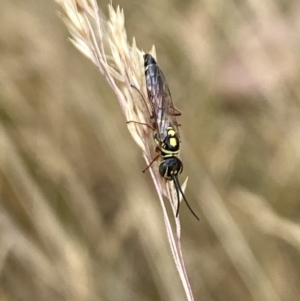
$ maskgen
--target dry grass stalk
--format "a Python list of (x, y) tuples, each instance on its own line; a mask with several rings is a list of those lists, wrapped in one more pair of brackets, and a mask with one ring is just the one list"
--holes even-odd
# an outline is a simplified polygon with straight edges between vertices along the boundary
[[(139, 89), (146, 100), (146, 92), (143, 62), (143, 52), (138, 49), (134, 39), (131, 47), (128, 43), (126, 31), (124, 25), (125, 20), (123, 11), (118, 7), (115, 11), (111, 4), (108, 6), (109, 10), (109, 20), (107, 21), (99, 17), (99, 9), (95, 0), (57, 0), (63, 10), (62, 16), (72, 36), (71, 41), (77, 49), (94, 63), (105, 77), (113, 90), (116, 94), (122, 110), (128, 121), (135, 121), (143, 123), (151, 124), (149, 113), (141, 96), (131, 85), (133, 85)], [(167, 197), (170, 201), (174, 215), (176, 215), (176, 195), (173, 186), (163, 180), (158, 173), (156, 167), (149, 169), (161, 203), (163, 211), (165, 223), (173, 257), (187, 296), (187, 300), (194, 300), (186, 272), (181, 250), (180, 233), (180, 219), (176, 218), (176, 228), (177, 238), (175, 239), (168, 215), (163, 200), (163, 195)], [(152, 130), (145, 126), (129, 123), (128, 128), (133, 138), (143, 151), (144, 157), (148, 165), (154, 155), (155, 148)], [(151, 53), (155, 58), (155, 50), (153, 47)]]

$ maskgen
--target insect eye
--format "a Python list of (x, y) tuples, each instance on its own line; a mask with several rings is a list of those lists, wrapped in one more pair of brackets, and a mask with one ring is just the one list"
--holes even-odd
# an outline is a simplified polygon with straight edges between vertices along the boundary
[(159, 172), (162, 177), (169, 180), (171, 178), (169, 177), (168, 176), (168, 166), (166, 160), (164, 160), (160, 163), (159, 168)]

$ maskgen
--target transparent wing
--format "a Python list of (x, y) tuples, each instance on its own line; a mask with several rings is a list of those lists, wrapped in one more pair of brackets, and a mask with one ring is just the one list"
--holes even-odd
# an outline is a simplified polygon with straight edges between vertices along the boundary
[(179, 136), (178, 124), (175, 116), (181, 115), (180, 111), (175, 108), (172, 101), (171, 94), (167, 82), (163, 73), (156, 63), (154, 59), (149, 54), (145, 54), (145, 70), (146, 82), (148, 97), (152, 105), (153, 113), (153, 117), (155, 120), (156, 125), (158, 134), (161, 141), (163, 141), (167, 134), (167, 127), (173, 127)]

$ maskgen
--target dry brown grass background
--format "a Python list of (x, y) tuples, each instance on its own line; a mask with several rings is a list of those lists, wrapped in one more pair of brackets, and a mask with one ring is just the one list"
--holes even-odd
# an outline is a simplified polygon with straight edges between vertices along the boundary
[[(141, 172), (145, 166), (140, 150), (132, 140), (115, 96), (97, 69), (66, 40), (69, 34), (57, 14), (58, 6), (52, 1), (2, 1), (0, 7), (0, 121), (0, 168), (1, 174), (0, 247), (1, 271), (0, 300), (73, 300), (186, 300), (169, 250), (159, 204), (150, 176)], [(175, 104), (181, 111), (182, 160), (184, 164), (184, 176), (190, 176), (186, 196), (191, 204), (200, 215), (201, 221), (197, 222), (183, 204), (181, 209), (182, 243), (187, 269), (196, 300), (295, 301), (300, 299), (300, 117), (299, 90), (300, 6), (298, 1), (227, 1), (223, 3), (212, 1), (122, 1), (117, 2), (124, 8), (129, 41), (135, 36), (139, 46), (146, 51), (155, 43), (159, 63), (167, 78)], [(103, 12), (107, 13), (107, 1), (98, 3)]]

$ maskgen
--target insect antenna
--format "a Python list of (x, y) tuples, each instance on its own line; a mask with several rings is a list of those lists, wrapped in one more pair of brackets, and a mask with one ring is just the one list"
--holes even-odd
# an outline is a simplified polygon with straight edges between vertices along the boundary
[(178, 204), (177, 208), (176, 217), (178, 217), (179, 211), (180, 202), (179, 197), (179, 190), (187, 206), (191, 212), (198, 221), (200, 220), (196, 213), (193, 210), (189, 204), (181, 188), (181, 186), (176, 175), (171, 175), (172, 179), (174, 183), (177, 195), (178, 200)]
[(177, 203), (176, 218), (177, 218), (179, 214), (180, 205), (180, 201), (179, 190), (177, 186), (177, 182), (175, 182), (175, 178), (178, 180), (176, 176), (173, 176), (172, 178), (174, 183), (177, 196)]

